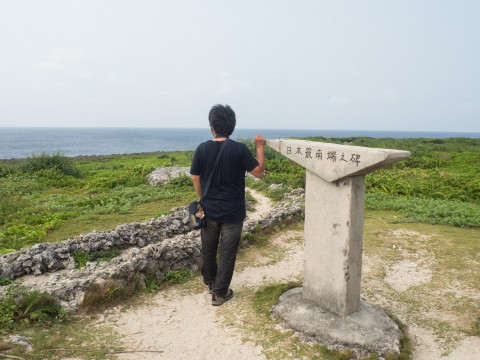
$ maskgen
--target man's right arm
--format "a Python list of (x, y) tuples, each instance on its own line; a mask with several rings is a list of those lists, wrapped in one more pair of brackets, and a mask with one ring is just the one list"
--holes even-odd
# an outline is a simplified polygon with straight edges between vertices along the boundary
[(202, 197), (201, 182), (200, 175), (192, 175), (192, 181), (194, 188), (196, 192), (200, 198)]
[(256, 146), (256, 158), (259, 164), (259, 165), (254, 168), (250, 173), (254, 176), (258, 178), (259, 178), (263, 177), (265, 168), (265, 164), (264, 149), (266, 142), (265, 138), (264, 137), (260, 135), (256, 135), (254, 138), (254, 142)]

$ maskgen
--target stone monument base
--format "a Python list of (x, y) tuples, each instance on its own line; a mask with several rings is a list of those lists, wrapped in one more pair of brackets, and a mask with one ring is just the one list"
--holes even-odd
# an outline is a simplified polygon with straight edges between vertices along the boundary
[(402, 333), (397, 324), (388, 316), (384, 310), (377, 306), (361, 300), (360, 310), (344, 317), (330, 312), (322, 308), (311, 300), (303, 299), (303, 288), (293, 288), (280, 296), (278, 304), (271, 309), (273, 313), (283, 318), (289, 326), (298, 332), (306, 340), (322, 343), (332, 350), (339, 350), (350, 349), (362, 356), (375, 352), (381, 356), (390, 353), (399, 354), (401, 346)]

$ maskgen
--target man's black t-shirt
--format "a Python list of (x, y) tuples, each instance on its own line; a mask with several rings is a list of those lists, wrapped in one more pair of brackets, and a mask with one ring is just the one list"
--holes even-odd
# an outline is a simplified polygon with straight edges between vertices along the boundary
[(200, 144), (197, 148), (193, 159), (190, 171), (191, 175), (199, 175), (201, 180), (202, 195), (203, 194), (209, 177), (213, 169), (216, 158), (221, 146), (225, 146), (207, 193), (202, 202), (206, 218), (215, 221), (223, 223), (234, 223), (242, 221), (246, 217), (245, 200), (245, 172), (250, 172), (259, 164), (245, 144), (230, 140), (224, 141), (214, 141), (210, 140)]

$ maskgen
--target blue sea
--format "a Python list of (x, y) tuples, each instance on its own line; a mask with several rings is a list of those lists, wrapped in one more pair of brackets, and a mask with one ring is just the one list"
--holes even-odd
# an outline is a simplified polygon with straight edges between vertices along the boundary
[[(0, 159), (23, 158), (44, 153), (55, 153), (59, 152), (67, 156), (90, 155), (102, 155), (183, 150), (194, 150), (199, 143), (211, 139), (211, 134), (208, 128), (196, 129), (134, 128), (0, 128)], [(232, 136), (233, 139), (251, 139), (257, 134), (261, 134), (268, 139), (315, 136), (336, 137), (343, 137), (362, 136), (378, 138), (446, 138), (453, 137), (480, 138), (480, 133), (432, 132), (402, 132), (380, 131), (344, 130), (298, 130), (276, 129), (236, 129)]]

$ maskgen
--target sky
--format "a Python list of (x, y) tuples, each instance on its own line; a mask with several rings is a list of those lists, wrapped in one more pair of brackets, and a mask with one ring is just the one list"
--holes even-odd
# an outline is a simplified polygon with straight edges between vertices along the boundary
[(198, 0), (0, 0), (0, 127), (127, 127), (192, 128), (208, 127), (208, 112), (213, 104), (228, 104), (235, 110), (238, 128), (480, 132), (480, 1), (412, 0), (393, 1), (255, 0), (230, 1)]

